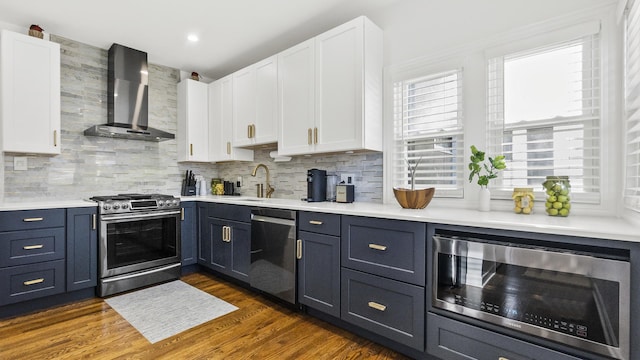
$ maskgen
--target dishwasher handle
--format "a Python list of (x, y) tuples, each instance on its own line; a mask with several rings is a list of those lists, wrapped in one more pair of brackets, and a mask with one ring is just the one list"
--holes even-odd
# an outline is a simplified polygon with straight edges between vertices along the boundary
[(265, 216), (252, 214), (251, 217), (251, 221), (262, 222), (279, 224), (289, 226), (295, 226), (295, 220), (279, 218)]

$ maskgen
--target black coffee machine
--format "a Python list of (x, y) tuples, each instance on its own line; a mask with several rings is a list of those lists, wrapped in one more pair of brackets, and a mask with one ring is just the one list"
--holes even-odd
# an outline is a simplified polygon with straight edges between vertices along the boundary
[(307, 171), (307, 187), (308, 185), (307, 200), (309, 202), (320, 202), (326, 200), (326, 170), (312, 169)]

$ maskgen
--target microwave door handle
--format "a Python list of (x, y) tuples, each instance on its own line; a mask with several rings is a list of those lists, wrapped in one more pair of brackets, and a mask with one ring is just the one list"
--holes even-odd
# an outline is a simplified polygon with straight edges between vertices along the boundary
[(147, 218), (156, 218), (165, 216), (170, 215), (179, 215), (181, 211), (179, 209), (174, 211), (162, 212), (151, 213), (139, 214), (130, 214), (118, 216), (108, 216), (110, 217), (103, 216), (101, 220), (103, 221), (120, 220), (131, 220)]

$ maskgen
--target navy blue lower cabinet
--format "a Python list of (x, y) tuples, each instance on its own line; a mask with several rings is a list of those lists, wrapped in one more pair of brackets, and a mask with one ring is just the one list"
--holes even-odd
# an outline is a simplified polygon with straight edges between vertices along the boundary
[(198, 232), (197, 236), (198, 240), (197, 255), (197, 263), (202, 266), (209, 268), (211, 268), (211, 247), (212, 243), (211, 238), (211, 225), (207, 214), (209, 205), (205, 203), (200, 203), (197, 205), (198, 227)]
[(11, 267), (0, 268), (0, 306), (10, 304), (65, 292), (65, 259)]
[(181, 260), (182, 266), (192, 265), (197, 263), (197, 251), (198, 247), (197, 236), (197, 211), (196, 202), (182, 202), (181, 205), (182, 209), (181, 234)]
[(344, 268), (341, 271), (341, 318), (346, 321), (377, 334), (420, 351), (424, 351), (425, 331), (425, 288)]
[(66, 261), (67, 259), (66, 288), (68, 292), (97, 286), (97, 249), (98, 245), (97, 234), (97, 207), (88, 207), (86, 208), (71, 208), (67, 209), (66, 238)]
[(471, 359), (486, 360), (492, 359), (526, 360), (540, 359), (551, 360), (577, 360), (581, 359), (570, 355), (552, 350), (467, 324), (432, 313), (427, 314), (427, 352), (444, 360), (467, 360)]
[(342, 229), (341, 233), (342, 249), (341, 253), (342, 261), (342, 266), (361, 271), (421, 286), (425, 285), (426, 223), (350, 216), (342, 216)]
[[(250, 265), (251, 233), (251, 224), (243, 221), (250, 220), (250, 207), (220, 204), (208, 204), (205, 209), (199, 207), (200, 227), (200, 241), (198, 263), (206, 267), (245, 282), (248, 282), (248, 276)], [(226, 214), (244, 220), (238, 221), (214, 217), (225, 213), (225, 209), (229, 210)]]
[(65, 227), (57, 227), (55, 228), (37, 229), (31, 230), (0, 232), (0, 267), (6, 267), (60, 259), (65, 259)]
[(301, 256), (298, 262), (298, 299), (300, 303), (338, 318), (340, 314), (340, 237), (313, 233), (299, 230), (298, 238), (301, 243)]

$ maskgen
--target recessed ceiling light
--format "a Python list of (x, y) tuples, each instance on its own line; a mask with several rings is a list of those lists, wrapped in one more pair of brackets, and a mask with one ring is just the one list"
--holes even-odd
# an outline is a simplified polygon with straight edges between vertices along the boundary
[(191, 42), (198, 42), (199, 40), (198, 36), (195, 34), (189, 34), (187, 37), (187, 39)]

